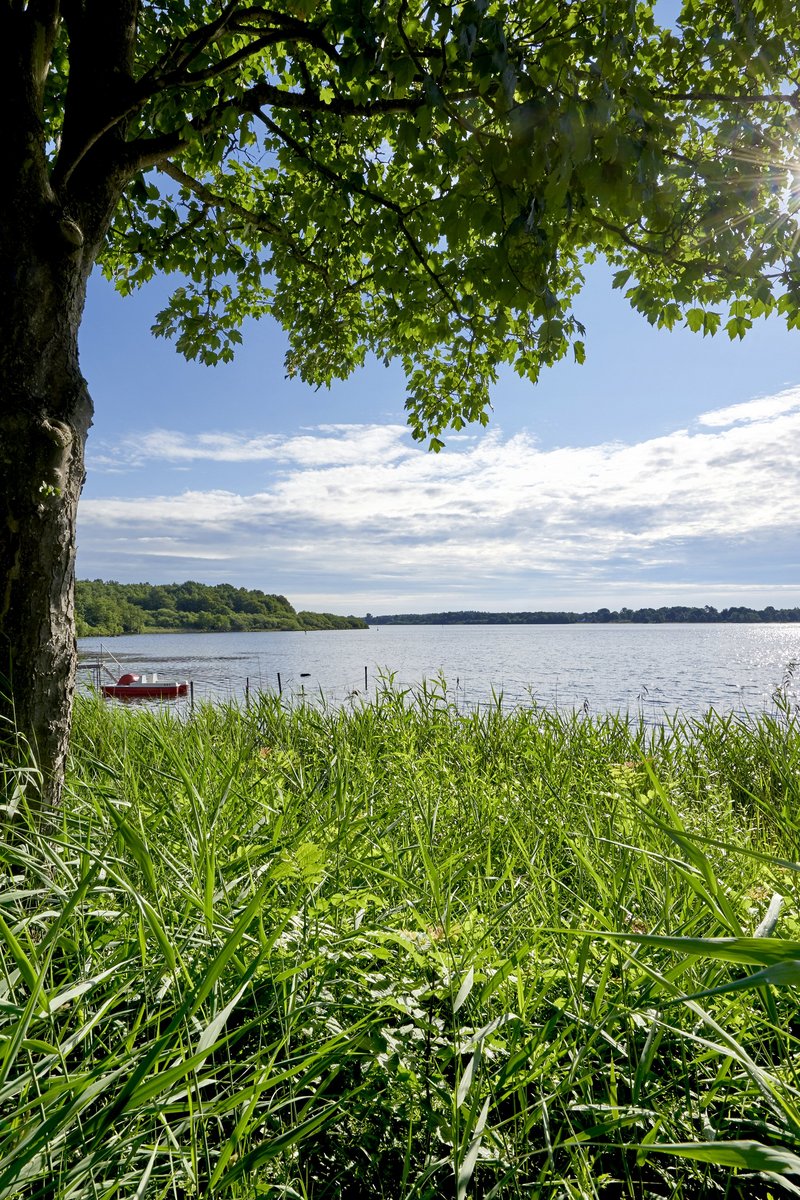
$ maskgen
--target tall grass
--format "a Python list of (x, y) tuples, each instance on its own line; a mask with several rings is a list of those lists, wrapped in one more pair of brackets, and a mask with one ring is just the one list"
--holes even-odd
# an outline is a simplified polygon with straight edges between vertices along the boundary
[(406, 695), (385, 687), (373, 703), (349, 710), (293, 707), (264, 696), (248, 711), (204, 707), (183, 723), (166, 713), (122, 711), (83, 699), (77, 709), (66, 803), (58, 821), (42, 833), (22, 819), (26, 779), (9, 768), (3, 789), (18, 826), (2, 850), (0, 906), (0, 1200), (6, 1197), (454, 1197), (767, 1196), (800, 1192), (800, 1091), (796, 987), (800, 980), (798, 723), (786, 706), (752, 724), (714, 717), (652, 729), (617, 718), (566, 718), (535, 709), (457, 714), (437, 686)]

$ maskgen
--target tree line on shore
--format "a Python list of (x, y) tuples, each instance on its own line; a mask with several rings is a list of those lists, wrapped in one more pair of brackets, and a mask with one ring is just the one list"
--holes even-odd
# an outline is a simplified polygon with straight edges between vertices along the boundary
[(420, 614), (366, 615), (366, 621), (373, 625), (404, 624), (533, 624), (702, 623), (767, 623), (800, 621), (800, 607), (777, 609), (770, 605), (761, 610), (738, 606), (718, 610), (712, 606), (668, 606), (652, 608), (610, 610), (604, 607), (592, 612), (551, 611), (489, 612), (467, 610)]
[(76, 626), (78, 636), (109, 636), (160, 631), (235, 632), (367, 628), (366, 623), (359, 617), (296, 610), (284, 596), (224, 584), (208, 585), (193, 581), (176, 584), (152, 585), (148, 583), (124, 584), (113, 581), (83, 580), (76, 583)]

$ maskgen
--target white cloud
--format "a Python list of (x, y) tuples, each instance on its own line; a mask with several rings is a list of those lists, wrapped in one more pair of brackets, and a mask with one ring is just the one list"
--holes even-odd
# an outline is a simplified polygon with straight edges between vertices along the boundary
[(156, 463), (185, 464), (205, 461), (222, 463), (291, 462), (307, 466), (354, 463), (368, 456), (396, 457), (406, 452), (398, 440), (398, 434), (409, 435), (405, 425), (320, 425), (313, 430), (288, 437), (272, 434), (252, 436), (222, 432), (211, 432), (191, 436), (175, 431), (159, 429), (126, 438), (113, 448), (102, 446), (91, 452), (90, 465), (109, 471), (142, 467)]
[(800, 387), (793, 387), (772, 396), (763, 397), (714, 410), (701, 415), (698, 419), (700, 424), (712, 427), (728, 426), (740, 422), (751, 423), (794, 412), (800, 408)]
[[(694, 428), (633, 444), (614, 443), (544, 450), (525, 432), (506, 439), (497, 430), (433, 456), (411, 442), (404, 426), (325, 426), (293, 436), (183, 435), (159, 431), (129, 440), (116, 457), (131, 462), (149, 446), (166, 462), (209, 459), (237, 463), (271, 460), (269, 479), (249, 489), (195, 487), (179, 493), (83, 500), (80, 515), (81, 574), (103, 573), (103, 564), (123, 551), (133, 579), (145, 576), (147, 562), (157, 559), (162, 578), (170, 558), (220, 563), (223, 577), (291, 593), (317, 591), (323, 578), (340, 594), (453, 594), (463, 590), (480, 597), (573, 586), (587, 593), (587, 606), (599, 586), (663, 586), (666, 582), (797, 583), (799, 546), (796, 475), (800, 449), (800, 393), (797, 389), (702, 415)], [(149, 539), (166, 537), (173, 543), (151, 544)]]

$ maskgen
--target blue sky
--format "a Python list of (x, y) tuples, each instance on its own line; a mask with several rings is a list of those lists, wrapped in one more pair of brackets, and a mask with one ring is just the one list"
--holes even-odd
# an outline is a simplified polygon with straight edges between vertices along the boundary
[(148, 330), (169, 289), (163, 279), (123, 301), (100, 278), (93, 280), (81, 343), (81, 361), (98, 409), (88, 451), (88, 477), (79, 514), (78, 577), (160, 582), (193, 578), (283, 592), (296, 606), (356, 613), (477, 608), (596, 608), (674, 603), (788, 605), (800, 604), (800, 538), (796, 492), (800, 441), (800, 336), (775, 320), (762, 322), (741, 342), (652, 329), (611, 289), (606, 269), (593, 269), (577, 311), (587, 328), (587, 363), (561, 363), (532, 388), (509, 371), (495, 389), (490, 427), (453, 434), (438, 457), (412, 441), (404, 425), (402, 373), (373, 363), (327, 392), (283, 379), (283, 333), (269, 321), (250, 328), (236, 363), (211, 369), (185, 362), (168, 343), (154, 340)]

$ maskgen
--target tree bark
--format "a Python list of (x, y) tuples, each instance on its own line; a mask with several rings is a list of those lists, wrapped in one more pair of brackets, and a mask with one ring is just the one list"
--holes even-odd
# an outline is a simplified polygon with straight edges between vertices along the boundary
[(77, 336), (85, 297), (85, 270), (79, 233), (54, 206), (45, 205), (37, 212), (22, 213), (0, 240), (0, 422), (0, 752), (14, 767), (14, 749), (21, 734), (41, 773), (39, 786), (28, 790), (28, 801), (39, 807), (52, 807), (60, 802), (75, 679), (74, 592), (75, 533), (77, 506), (84, 478), (84, 448), (92, 414), (91, 398), (78, 366)]
[(42, 774), (41, 786), (28, 799), (49, 806), (59, 803), (68, 740), (75, 671), (74, 599), (75, 520), (83, 476), (83, 451), (89, 419), (88, 393), (77, 402), (68, 422), (45, 413), (4, 414), (0, 422), (0, 502), (4, 518), (0, 532), (0, 577), (4, 582), (0, 615), (0, 710), (10, 745), (17, 734), (23, 735)]
[[(74, 582), (76, 512), (84, 477), (84, 450), (93, 407), (78, 363), (78, 338), (88, 279), (120, 197), (134, 167), (125, 158), (125, 123), (111, 119), (129, 90), (138, 0), (43, 0), (0, 7), (0, 106), (6, 118), (4, 149), (8, 169), (0, 202), (0, 766), (18, 751), (21, 734), (41, 771), (41, 783), (28, 798), (41, 807), (57, 806), (61, 796), (75, 681)], [(60, 149), (52, 144), (45, 126), (44, 93), (50, 54), (62, 16), (68, 28), (71, 61)]]

